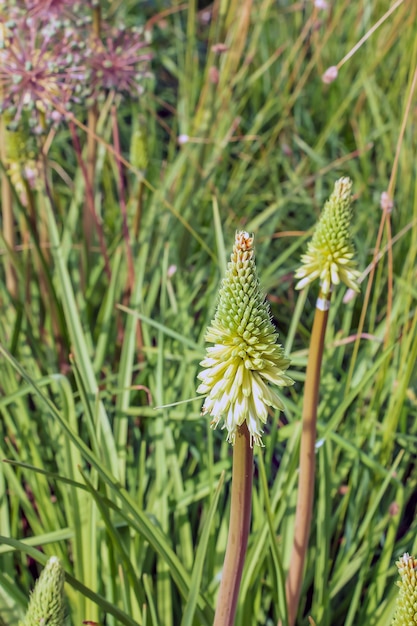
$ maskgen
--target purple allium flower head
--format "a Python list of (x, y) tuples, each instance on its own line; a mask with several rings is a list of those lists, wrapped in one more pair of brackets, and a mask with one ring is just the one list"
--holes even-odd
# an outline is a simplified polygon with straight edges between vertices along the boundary
[(82, 57), (76, 31), (68, 27), (62, 29), (62, 24), (48, 17), (28, 17), (27, 13), (8, 23), (0, 15), (0, 25), (3, 37), (3, 45), (0, 51), (0, 89), (1, 109), (13, 111), (15, 121), (19, 120), (24, 110), (29, 111), (35, 118), (40, 111), (48, 122), (51, 112), (56, 111), (62, 115), (72, 102), (77, 100), (77, 94), (86, 82), (86, 72), (81, 63)]
[(151, 53), (142, 51), (148, 45), (139, 31), (123, 29), (113, 29), (104, 35), (103, 40), (96, 38), (91, 41), (87, 61), (90, 74), (89, 80), (93, 97), (97, 97), (104, 92), (113, 90), (119, 93), (126, 93), (132, 96), (139, 95), (144, 91), (140, 81), (147, 75), (147, 63), (151, 58)]
[(32, 16), (52, 16), (60, 18), (74, 12), (78, 7), (80, 3), (79, 0), (24, 0), (24, 3)]

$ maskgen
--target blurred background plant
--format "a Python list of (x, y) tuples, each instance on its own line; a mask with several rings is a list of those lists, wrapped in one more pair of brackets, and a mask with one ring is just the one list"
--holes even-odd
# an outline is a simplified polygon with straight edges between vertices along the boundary
[(294, 523), (303, 381), (316, 293), (314, 286), (297, 296), (293, 273), (312, 227), (337, 178), (350, 176), (355, 194), (353, 233), (362, 275), (361, 293), (344, 302), (344, 289), (337, 290), (329, 316), (318, 416), (316, 500), (298, 623), (306, 623), (309, 614), (318, 625), (389, 625), (395, 608), (395, 562), (403, 552), (415, 553), (417, 296), (415, 292), (417, 240), (415, 89), (417, 59), (416, 2), (403, 0), (344, 64), (330, 85), (320, 79), (328, 67), (336, 66), (391, 8), (389, 0), (291, 3), (285, 0), (221, 1), (211, 4), (124, 1), (96, 4), (41, 0), (1, 4), (0, 95), (1, 99), (2, 279), (0, 286), (1, 447), (0, 500), (0, 616), (7, 625), (23, 620), (32, 583), (50, 556), (57, 555), (65, 570), (70, 621), (170, 626), (212, 623), (227, 534), (228, 488), (231, 468), (230, 447), (200, 414), (201, 400), (163, 407), (195, 396), (196, 378), (204, 351), (204, 333), (213, 315), (219, 283), (236, 228), (256, 233), (258, 271), (292, 365), (291, 376), (297, 383), (287, 391), (285, 415), (264, 433), (265, 450), (256, 453), (252, 526), (236, 624), (271, 625), (282, 617), (285, 581)]

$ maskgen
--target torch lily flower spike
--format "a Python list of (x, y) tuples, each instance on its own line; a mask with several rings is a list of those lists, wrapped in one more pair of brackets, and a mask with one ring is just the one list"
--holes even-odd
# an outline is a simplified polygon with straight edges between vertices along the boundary
[(210, 414), (212, 418), (211, 424), (214, 429), (223, 420), (222, 428), (227, 428), (227, 440), (234, 445), (237, 430), (246, 420), (251, 444), (262, 446), (263, 425), (267, 420), (269, 406), (283, 411), (284, 404), (269, 383), (282, 387), (294, 384), (292, 380), (285, 372), (290, 364), (277, 340), (278, 335), (272, 323), (269, 306), (260, 290), (254, 258), (253, 236), (244, 231), (236, 233), (235, 242), (228, 268), (220, 289), (218, 306), (213, 320), (207, 331), (206, 341), (215, 345), (207, 348), (207, 356), (200, 364), (204, 369), (197, 377), (202, 381), (197, 390), (198, 394), (207, 394), (202, 410), (202, 414)]
[(333, 192), (324, 207), (312, 238), (308, 245), (307, 252), (301, 258), (302, 264), (296, 272), (295, 277), (300, 279), (296, 286), (297, 289), (301, 289), (316, 279), (320, 277), (322, 294), (326, 296), (330, 294), (332, 286), (343, 282), (355, 291), (359, 291), (357, 280), (360, 274), (355, 268), (356, 264), (353, 259), (355, 252), (350, 236), (349, 228), (352, 215), (351, 203), (352, 199), (351, 193), (352, 183), (349, 178), (343, 177), (336, 181)]
[(304, 392), (300, 446), (300, 457), (297, 502), (294, 525), (294, 535), (289, 568), (286, 583), (286, 593), (288, 613), (288, 626), (294, 626), (298, 612), (311, 526), (313, 511), (315, 472), (315, 454), (317, 423), (317, 415), (321, 369), (332, 288), (341, 282), (358, 292), (357, 281), (359, 273), (355, 268), (356, 264), (353, 259), (354, 250), (349, 231), (352, 214), (351, 205), (351, 180), (345, 177), (336, 181), (332, 194), (325, 204), (306, 253), (301, 258), (302, 264), (295, 274), (299, 281), (296, 286), (299, 290), (319, 277), (321, 285), (316, 304), (309, 349)]
[(399, 587), (399, 593), (397, 599), (396, 611), (392, 622), (392, 626), (410, 626), (417, 623), (417, 560), (406, 552), (396, 564), (402, 581), (397, 583)]
[(64, 588), (65, 576), (64, 570), (62, 565), (57, 557), (54, 556), (49, 559), (38, 580), (31, 595), (27, 612), (21, 626), (38, 626), (42, 624), (50, 626), (63, 626), (65, 619)]

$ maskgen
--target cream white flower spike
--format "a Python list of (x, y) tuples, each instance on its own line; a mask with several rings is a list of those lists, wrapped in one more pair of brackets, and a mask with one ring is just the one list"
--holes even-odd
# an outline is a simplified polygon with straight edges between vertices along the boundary
[(228, 432), (227, 441), (234, 443), (237, 428), (246, 421), (252, 444), (262, 445), (263, 425), (267, 419), (269, 406), (283, 411), (283, 402), (268, 383), (282, 387), (294, 384), (292, 380), (285, 372), (290, 362), (285, 356), (282, 347), (277, 343), (278, 335), (272, 323), (269, 306), (260, 290), (254, 258), (253, 236), (243, 231), (236, 233), (235, 243), (226, 274), (221, 286), (218, 304), (214, 319), (206, 332), (206, 341), (215, 345), (207, 349), (207, 357), (200, 363), (204, 369), (197, 377), (202, 381), (197, 390), (198, 394), (207, 394), (202, 410), (202, 414), (210, 414), (214, 429), (221, 422)]
[(417, 625), (417, 560), (406, 552), (396, 564), (402, 581), (397, 583), (399, 587), (399, 593), (397, 599), (397, 603), (395, 615), (392, 622), (392, 626), (408, 626)]

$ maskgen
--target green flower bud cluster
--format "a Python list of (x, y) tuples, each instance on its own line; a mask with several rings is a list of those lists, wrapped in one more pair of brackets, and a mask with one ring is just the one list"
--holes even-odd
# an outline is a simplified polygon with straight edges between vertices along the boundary
[(322, 294), (329, 295), (333, 286), (343, 282), (355, 291), (359, 291), (357, 280), (360, 274), (355, 268), (356, 264), (353, 259), (355, 252), (350, 236), (350, 225), (352, 214), (351, 204), (352, 200), (351, 191), (352, 183), (349, 178), (344, 177), (336, 181), (333, 192), (325, 205), (312, 238), (308, 245), (307, 252), (301, 257), (302, 265), (295, 273), (295, 277), (300, 279), (296, 286), (297, 289), (301, 289), (318, 278), (320, 279)]
[(58, 558), (54, 556), (49, 559), (38, 580), (31, 595), (29, 605), (23, 622), (19, 626), (63, 626), (65, 613), (64, 596), (64, 584), (65, 580), (63, 568)]

